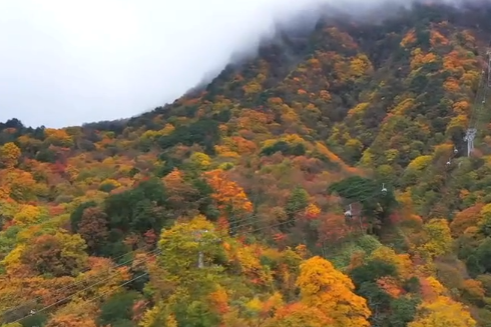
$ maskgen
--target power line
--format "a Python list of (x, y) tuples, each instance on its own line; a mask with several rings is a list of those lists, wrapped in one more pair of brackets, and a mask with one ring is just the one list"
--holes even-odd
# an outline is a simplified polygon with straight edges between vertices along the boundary
[[(82, 281), (75, 282), (62, 288), (57, 290), (57, 292), (61, 293), (76, 286), (83, 284), (87, 281), (84, 280), (80, 280)], [(113, 267), (110, 268), (114, 269), (117, 269), (130, 263), (134, 261), (135, 260), (131, 259), (126, 261), (125, 261)], [(4, 310), (3, 314), (10, 311), (14, 311), (22, 307), (22, 304), (17, 306), (8, 308), (9, 309)], [(138, 253), (136, 249), (135, 251), (131, 251), (124, 254), (120, 256), (115, 258), (115, 259), (122, 258), (133, 253), (134, 254)], [(32, 300), (32, 301), (36, 302), (42, 300), (42, 296), (37, 296), (37, 297)], [(84, 269), (79, 273), (84, 273), (89, 271), (91, 270), (90, 266), (89, 268)], [(156, 251), (157, 250), (153, 250), (148, 252), (144, 252), (144, 254), (150, 254)], [(112, 276), (114, 276), (119, 273), (113, 273)]]
[[(44, 307), (39, 310), (30, 313), (30, 314), (20, 318), (10, 323), (17, 323), (30, 316), (32, 316), (47, 310), (57, 305), (71, 299), (76, 295), (96, 285), (101, 282), (100, 280), (98, 283), (95, 283), (71, 295), (64, 298)], [(132, 282), (146, 275), (148, 275), (148, 271), (130, 280), (118, 285), (116, 288), (119, 288)], [(102, 293), (102, 294), (88, 300), (87, 301), (87, 302), (91, 302), (101, 297), (106, 294), (110, 293), (112, 291), (107, 291)]]
[[(102, 282), (110, 279), (110, 276), (104, 279), (94, 283), (74, 293), (63, 298), (36, 311), (22, 317), (14, 321), (8, 323), (14, 323), (19, 322), (26, 318), (47, 310), (59, 304), (71, 299), (78, 294), (81, 294), (85, 291), (90, 289), (94, 286)], [(280, 226), (290, 222), (289, 220), (284, 222), (278, 223), (271, 226), (267, 226), (263, 227), (244, 233), (245, 234), (251, 234), (264, 229), (268, 229)], [(138, 276), (118, 285), (116, 288), (119, 288), (128, 284), (149, 274), (146, 272)], [(112, 292), (110, 290), (91, 298), (86, 302), (91, 302), (103, 296)], [(161, 252), (158, 248), (155, 254), (150, 257), (145, 258), (141, 259), (142, 263), (147, 262), (150, 258), (155, 257)]]
[[(138, 252), (138, 250), (130, 251), (126, 253), (115, 258), (115, 259), (119, 259), (127, 256), (133, 254), (151, 255), (157, 253), (159, 249), (155, 249), (151, 251), (142, 252)], [(86, 280), (80, 280), (82, 281), (75, 282), (62, 288), (57, 290), (58, 293), (62, 294), (63, 292), (82, 284), (86, 283)], [(261, 221), (260, 217), (255, 219), (255, 220), (244, 223), (234, 227), (234, 228), (239, 229), (243, 227), (251, 226)], [(106, 277), (90, 285), (96, 285), (101, 282), (108, 280), (120, 274), (117, 271), (110, 274)], [(4, 310), (2, 315), (5, 315), (5, 313), (11, 312), (22, 308), (25, 304), (21, 304)], [(135, 261), (133, 259), (129, 259), (111, 268), (115, 270)], [(42, 300), (43, 296), (38, 296), (31, 300), (33, 302), (37, 302)], [(91, 270), (91, 268), (86, 268), (81, 271), (81, 273), (87, 272)], [(295, 214), (303, 211), (305, 209), (301, 209), (297, 211), (296, 210)], [(285, 221), (279, 225), (290, 223), (290, 221)], [(271, 227), (269, 226), (258, 229), (261, 230)], [(250, 232), (254, 232), (254, 230)]]
[[(131, 279), (117, 286), (120, 287), (124, 286), (143, 277), (150, 274), (148, 272), (144, 272), (138, 276)], [(104, 292), (101, 294), (88, 300), (87, 301), (87, 302), (91, 302), (96, 300), (102, 297), (107, 294), (111, 293), (113, 291), (109, 290), (105, 292)]]

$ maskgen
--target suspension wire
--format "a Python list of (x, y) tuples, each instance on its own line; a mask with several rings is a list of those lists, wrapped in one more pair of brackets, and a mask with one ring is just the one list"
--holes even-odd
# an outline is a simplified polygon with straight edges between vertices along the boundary
[[(85, 279), (80, 281), (74, 282), (60, 289), (56, 289), (59, 294), (70, 289), (76, 286), (86, 283)], [(156, 251), (155, 249), (147, 252), (138, 252), (138, 250), (130, 251), (126, 253), (115, 258), (116, 259), (124, 257), (131, 254), (150, 254)], [(129, 259), (117, 265), (109, 268), (115, 270), (133, 262), (134, 262), (134, 259)], [(14, 311), (22, 307), (22, 303), (21, 305), (15, 306), (4, 310), (3, 314), (10, 311)], [(30, 301), (38, 302), (36, 301), (41, 301), (43, 297), (40, 295)], [(80, 271), (80, 274), (93, 270), (89, 267)], [(111, 275), (114, 276), (118, 274), (118, 272), (115, 272)], [(115, 260), (111, 258), (107, 258), (113, 260)]]
[[(8, 323), (16, 323), (21, 321), (26, 318), (47, 310), (57, 305), (73, 298), (75, 295), (80, 294), (98, 284), (109, 279), (110, 278), (106, 278), (105, 280), (99, 281), (88, 286), (83, 289), (78, 291), (59, 300), (38, 310), (31, 314), (26, 315), (16, 320)], [(279, 223), (268, 226), (263, 227), (244, 233), (245, 234), (251, 234), (261, 230), (274, 228), (291, 222), (289, 221), (286, 221)], [(118, 285), (116, 288), (119, 288), (128, 284), (149, 274), (150, 273), (146, 272), (138, 276)], [(88, 299), (84, 302), (92, 302), (113, 291), (109, 290), (94, 297)], [(159, 248), (156, 253), (150, 257), (141, 259), (141, 263), (145, 263), (151, 258), (155, 257), (162, 252)]]
[[(143, 277), (150, 274), (147, 272), (145, 272), (133, 278), (119, 285), (118, 284), (118, 288), (126, 285)], [(108, 290), (99, 295), (96, 296), (86, 301), (88, 303), (92, 302), (98, 299), (103, 297), (103, 296), (108, 294), (112, 292), (111, 290)], [(24, 319), (23, 317), (21, 320)]]
[[(469, 121), (469, 128), (477, 128), (477, 124), (476, 119), (478, 119), (476, 109), (480, 107), (479, 104), (482, 108), (482, 100), (485, 100), (480, 98), (482, 91), (486, 91), (488, 87), (491, 87), (490, 80), (491, 82), (491, 68), (489, 65), (491, 62), (490, 51), (489, 53), (490, 48), (486, 52), (486, 57), (483, 61), (489, 63), (486, 70), (484, 66), (480, 68), (479, 79), (478, 88), (477, 88), (471, 113)], [(487, 45), (491, 45), (491, 37), (490, 39)], [(486, 82), (484, 81), (487, 76)]]
[[(130, 251), (115, 258), (121, 258), (131, 254), (152, 255), (160, 251), (156, 249), (150, 251), (140, 252), (138, 250)], [(76, 286), (86, 283), (86, 280), (80, 280), (82, 281), (75, 282), (62, 288), (57, 290), (58, 293), (61, 293)], [(117, 271), (111, 273), (107, 276), (91, 285), (95, 285), (103, 281), (109, 280), (112, 277), (116, 277), (120, 273)], [(254, 221), (241, 224), (234, 227), (239, 228), (245, 227), (261, 222), (260, 218), (256, 217)], [(138, 260), (130, 259), (110, 268), (114, 270), (122, 267)], [(3, 310), (3, 314), (19, 309), (25, 304), (20, 304), (20, 305)], [(36, 301), (42, 300), (43, 296), (38, 296), (30, 301), (38, 302)], [(294, 212), (294, 214), (300, 213), (306, 209), (299, 209)], [(80, 272), (83, 273), (91, 270), (91, 268), (87, 268), (83, 270)], [(284, 221), (280, 225), (284, 224), (291, 223), (291, 221)], [(274, 225), (270, 227), (275, 227)]]
[[(138, 249), (137, 249), (125, 253), (116, 257), (112, 258), (110, 257), (106, 257), (102, 256), (102, 258), (106, 258), (110, 259), (116, 263), (118, 260), (123, 258), (134, 253), (138, 252)], [(5, 258), (10, 252), (16, 248), (16, 246), (13, 246), (9, 248), (7, 254), (2, 258)], [(92, 269), (90, 268), (84, 268), (78, 273), (83, 273), (88, 271)], [(125, 263), (121, 264), (122, 265)]]
[[(68, 296), (57, 301), (51, 304), (44, 307), (36, 312), (36, 314), (40, 312), (48, 310), (48, 309), (68, 300), (74, 297), (78, 294), (82, 294), (86, 290), (90, 289), (96, 285), (100, 284), (102, 282), (110, 280), (112, 276), (108, 277), (91, 284), (91, 285)], [(144, 263), (150, 258), (146, 258), (139, 262), (140, 263)], [(27, 317), (27, 316), (26, 316), (14, 322), (17, 322)], [(157, 253), (156, 253), (151, 257), (156, 257)], [(120, 287), (121, 285), (117, 286)]]
[[(454, 168), (451, 166), (453, 162), (453, 160), (457, 155), (457, 153), (453, 152), (451, 156), (449, 158), (446, 164), (446, 166), (443, 172), (443, 181), (439, 188), (438, 186), (437, 193), (443, 194), (445, 189), (446, 190), (447, 189), (447, 185), (449, 182), (454, 180), (454, 176), (453, 178), (452, 172)], [(428, 217), (430, 217), (434, 214), (435, 210), (434, 206), (429, 213), (428, 211)]]
[[(491, 53), (488, 48), (484, 62), (487, 63), (487, 70), (484, 64), (480, 71), (478, 87), (474, 98), (474, 102), (471, 109), (466, 137), (463, 139), (468, 142), (468, 152), (469, 150), (469, 144), (472, 144), (472, 149), (474, 149), (473, 141), (479, 130), (483, 119), (483, 113), (485, 112), (486, 102), (488, 95), (489, 89), (491, 86)], [(455, 180), (450, 171), (453, 170), (450, 165), (457, 153), (455, 153), (448, 159), (447, 165), (450, 169), (445, 170), (444, 182), (439, 191), (441, 192), (443, 188), (447, 189), (447, 185), (450, 180)], [(430, 216), (433, 212), (432, 210), (429, 214)], [(489, 43), (491, 45), (491, 38)]]
[(488, 86), (487, 83), (483, 83), (487, 76), (485, 76), (485, 71), (484, 68), (481, 75), (481, 79), (480, 83), (481, 85), (476, 94), (476, 105), (474, 113), (473, 122), (473, 128), (474, 128), (478, 129), (481, 117), (483, 112), (485, 108), (485, 104), (488, 90)]
[[(133, 254), (151, 255), (157, 253), (159, 249), (155, 249), (150, 251), (140, 252), (137, 248), (137, 250), (130, 251), (115, 258), (116, 260), (127, 256)], [(57, 293), (63, 294), (62, 293), (79, 285), (82, 285), (86, 283), (86, 280), (79, 280), (81, 281), (74, 282), (62, 288), (57, 290)], [(115, 270), (138, 260), (130, 259), (109, 268)], [(233, 228), (240, 228), (245, 227), (256, 224), (262, 220), (260, 218), (256, 218), (255, 221), (250, 222), (238, 225)], [(108, 280), (120, 274), (116, 271), (111, 273), (105, 277), (101, 280), (91, 285), (95, 285), (103, 281)], [(8, 308), (3, 311), (3, 314), (20, 309), (24, 304), (19, 305)], [(31, 300), (33, 302), (37, 302), (42, 300), (43, 296), (40, 295)], [(80, 274), (87, 272), (91, 270), (91, 267), (81, 270)], [(305, 209), (301, 209), (294, 212), (296, 214), (303, 211)], [(285, 224), (289, 222), (291, 221), (286, 221)], [(113, 260), (115, 259), (107, 258)]]
[(480, 124), (481, 120), (483, 120), (483, 115), (485, 111), (485, 106), (487, 95), (488, 88), (491, 87), (491, 49), (486, 50), (486, 58), (483, 62), (487, 62), (487, 68), (483, 65), (480, 70), (478, 87), (476, 91), (475, 98), (470, 111), (468, 125), (464, 139), (467, 144), (467, 156), (469, 157), (474, 149), (474, 141), (481, 127)]
[(481, 101), (480, 96), (481, 92), (484, 87), (484, 74), (485, 72), (482, 66), (480, 73), (479, 74), (479, 80), (478, 85), (471, 110), (470, 116), (469, 119), (468, 128), (476, 128), (476, 119), (477, 112), (476, 108), (478, 108)]
[[(373, 185), (364, 185), (364, 188), (357, 189), (357, 193), (350, 194), (350, 198), (344, 198), (347, 199), (353, 199), (355, 203), (358, 202), (364, 202), (382, 195), (382, 197), (385, 193), (380, 191), (376, 192), (374, 189), (375, 184)], [(251, 226), (261, 221), (262, 220), (254, 215), (248, 216), (249, 222), (235, 226), (234, 225), (233, 229), (239, 229), (239, 228)], [(371, 195), (361, 199), (357, 199), (359, 196), (367, 194), (369, 191)], [(300, 209), (293, 212), (293, 215), (304, 211), (306, 209)], [(292, 222), (290, 221), (286, 221), (285, 223)], [(251, 220), (250, 218), (255, 218)]]
[[(487, 62), (487, 68), (483, 65), (480, 70), (479, 77), (478, 87), (477, 87), (470, 113), (468, 123), (468, 127), (464, 139), (467, 143), (467, 148), (468, 156), (470, 156), (470, 151), (474, 149), (473, 141), (479, 130), (481, 121), (483, 118), (482, 116), (485, 111), (486, 101), (491, 83), (491, 53), (488, 48), (484, 62)], [(438, 192), (442, 193), (443, 189), (447, 190), (447, 184), (455, 179), (451, 172), (453, 169), (451, 165), (458, 152), (458, 151), (454, 144), (454, 151), (447, 161), (447, 165), (448, 169), (445, 170), (443, 186), (439, 187)], [(430, 217), (434, 212), (434, 208), (428, 214)], [(491, 38), (489, 43), (491, 46)], [(459, 162), (459, 167), (460, 165), (462, 162)]]

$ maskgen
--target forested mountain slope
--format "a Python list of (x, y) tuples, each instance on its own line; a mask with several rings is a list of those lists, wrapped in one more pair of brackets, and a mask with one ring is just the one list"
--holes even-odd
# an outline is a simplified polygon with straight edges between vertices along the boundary
[(6, 326), (93, 326), (308, 327), (383, 327), (491, 326), (491, 129), (491, 109), (485, 109), (478, 118), (476, 148), (468, 158), (463, 140), (475, 100), (482, 69), (487, 69), (485, 52), (491, 38), (491, 6), (467, 10), (435, 5), (418, 5), (380, 23), (325, 19), (310, 34), (280, 34), (274, 43), (262, 46), (256, 58), (228, 67), (204, 89), (193, 91), (169, 105), (131, 119), (57, 129), (24, 127), (16, 118), (0, 125), (0, 319)]

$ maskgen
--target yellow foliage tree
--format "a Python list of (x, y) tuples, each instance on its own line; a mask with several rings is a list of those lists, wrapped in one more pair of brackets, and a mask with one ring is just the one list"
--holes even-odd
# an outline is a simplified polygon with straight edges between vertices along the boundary
[(173, 314), (170, 314), (166, 304), (162, 300), (152, 308), (146, 311), (138, 326), (141, 327), (178, 327), (177, 322)]
[(432, 156), (428, 155), (423, 155), (425, 156), (419, 156), (412, 160), (408, 166), (408, 169), (415, 170), (422, 170), (426, 168), (430, 163), (432, 159)]
[(365, 113), (366, 109), (369, 107), (370, 103), (359, 103), (353, 108), (348, 111), (348, 117), (361, 116)]
[(10, 142), (9, 142), (0, 147), (0, 164), (6, 168), (8, 169), (12, 168), (18, 163), (18, 159), (19, 159), (21, 155), (21, 151), (14, 143)]
[(257, 284), (270, 285), (273, 281), (273, 277), (270, 273), (265, 271), (262, 266), (259, 258), (256, 254), (256, 252), (253, 246), (242, 246), (237, 249), (235, 254), (242, 268), (243, 273), (254, 283)]
[(366, 74), (372, 70), (373, 68), (367, 56), (362, 54), (358, 54), (355, 58), (351, 60), (350, 65), (350, 72), (352, 76), (356, 77), (360, 77)]
[(41, 212), (38, 207), (32, 205), (26, 204), (21, 207), (19, 212), (15, 214), (13, 220), (16, 225), (24, 226), (29, 225), (37, 221), (41, 213)]
[(487, 204), (481, 208), (480, 214), (478, 218), (477, 225), (481, 230), (487, 230), (488, 226), (490, 226), (491, 224), (491, 204)]
[(57, 146), (70, 147), (73, 145), (73, 139), (65, 130), (61, 129), (46, 128), (44, 132), (45, 132), (46, 142), (53, 145)]
[[(161, 266), (166, 270), (170, 278), (177, 278), (180, 285), (194, 289), (193, 285), (200, 279), (197, 269), (192, 269), (198, 267), (200, 250), (203, 254), (203, 264), (209, 264), (212, 260), (214, 255), (221, 253), (222, 248), (218, 243), (219, 237), (215, 231), (212, 223), (207, 220), (204, 216), (199, 215), (187, 223), (177, 223), (171, 228), (163, 231), (159, 243), (159, 247), (161, 251), (159, 262)], [(204, 282), (203, 287), (208, 283)]]
[(9, 274), (18, 271), (22, 264), (21, 260), (21, 256), (25, 249), (25, 245), (21, 244), (19, 244), (1, 261), (0, 262), (5, 268)]
[(452, 241), (451, 232), (449, 226), (448, 221), (444, 219), (433, 219), (423, 226), (426, 233), (426, 237), (424, 243), (417, 248), (423, 256), (427, 258), (434, 258), (450, 252), (451, 251)]
[(43, 187), (39, 186), (43, 184), (37, 184), (32, 174), (29, 172), (14, 168), (10, 169), (0, 170), (0, 199), (6, 199), (9, 197), (19, 202), (35, 200), (37, 194), (43, 194)]
[(464, 114), (460, 114), (452, 118), (447, 127), (447, 131), (450, 131), (454, 129), (463, 129), (467, 126), (468, 122), (468, 116)]
[(211, 159), (207, 154), (200, 152), (194, 152), (190, 157), (190, 161), (193, 166), (197, 169), (204, 170), (210, 167), (211, 163)]
[(268, 320), (263, 327), (328, 327), (332, 326), (332, 319), (318, 308), (309, 306), (302, 303), (294, 303), (279, 309), (275, 314), (273, 318)]
[(398, 103), (392, 110), (391, 112), (397, 115), (403, 115), (409, 110), (413, 107), (414, 103), (415, 100), (412, 98), (407, 98)]
[(477, 325), (475, 320), (471, 316), (470, 314), (463, 305), (450, 299), (450, 298), (443, 296), (439, 296), (435, 301), (429, 302), (424, 302), (419, 306), (417, 315), (413, 322), (409, 322), (408, 327), (474, 327)]
[(336, 327), (366, 327), (370, 326), (368, 319), (371, 314), (365, 299), (353, 293), (354, 286), (349, 277), (334, 268), (330, 262), (320, 257), (316, 256), (309, 259), (300, 265), (300, 274), (297, 280), (297, 285), (300, 289), (301, 301), (306, 306), (318, 309), (332, 320), (331, 326)]
[(401, 277), (407, 279), (411, 275), (412, 269), (412, 262), (408, 254), (398, 254), (392, 249), (388, 247), (384, 246), (380, 246), (372, 252), (370, 258), (373, 260), (377, 260), (385, 262), (394, 265), (397, 269), (397, 271)]

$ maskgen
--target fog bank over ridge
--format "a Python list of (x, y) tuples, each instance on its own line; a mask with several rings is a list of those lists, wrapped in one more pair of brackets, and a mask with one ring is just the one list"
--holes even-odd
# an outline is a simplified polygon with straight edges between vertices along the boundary
[[(0, 54), (0, 122), (16, 116), (27, 125), (59, 127), (93, 121), (126, 118), (174, 100), (202, 81), (205, 76), (209, 79), (228, 64), (233, 54), (254, 52), (263, 38), (273, 37), (276, 26), (290, 26), (299, 15), (314, 23), (322, 14), (335, 15), (342, 13), (358, 17), (374, 14), (387, 14), (401, 6), (410, 7), (409, 1), (346, 0), (342, 2), (331, 0), (310, 0), (296, 1), (274, 0), (191, 0), (162, 2), (155, 0), (97, 0), (75, 1), (49, 0), (0, 1), (0, 41), (4, 50)], [(433, 2), (457, 5), (487, 3), (491, 1), (442, 0)]]

